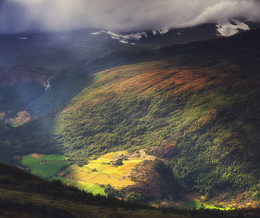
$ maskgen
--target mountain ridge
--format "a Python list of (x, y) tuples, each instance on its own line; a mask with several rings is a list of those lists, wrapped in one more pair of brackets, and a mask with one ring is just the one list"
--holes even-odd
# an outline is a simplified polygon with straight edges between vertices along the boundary
[[(259, 101), (257, 97), (259, 93), (259, 37), (259, 29), (228, 38), (203, 42), (198, 42), (168, 47), (157, 51), (141, 51), (113, 53), (105, 59), (97, 60), (92, 63), (95, 74), (88, 74), (87, 66), (89, 62), (74, 66), (66, 72), (67, 82), (63, 80), (62, 76), (56, 78), (61, 88), (66, 83), (71, 85), (68, 89), (72, 88), (72, 95), (61, 103), (47, 111), (46, 115), (39, 119), (15, 129), (8, 130), (4, 138), (7, 144), (6, 150), (12, 143), (16, 143), (16, 154), (24, 155), (36, 152), (46, 154), (61, 152), (66, 154), (73, 161), (84, 167), (89, 158), (97, 158), (103, 154), (127, 149), (134, 153), (146, 148), (145, 152), (166, 160), (166, 166), (171, 168), (175, 177), (186, 192), (200, 191), (207, 200), (226, 207), (240, 206), (241, 196), (245, 198), (244, 204), (255, 206), (259, 195), (257, 191), (258, 169), (254, 167), (259, 153), (257, 143), (259, 124), (257, 119), (259, 112)], [(50, 92), (45, 93), (46, 101), (42, 101), (43, 105), (47, 105), (49, 95), (55, 93), (62, 98), (62, 93), (58, 93), (53, 80), (54, 85)], [(115, 65), (112, 69), (101, 69), (106, 67)], [(230, 191), (222, 192), (220, 186)], [(83, 86), (78, 86), (80, 78)], [(86, 80), (82, 79), (82, 75), (86, 76)], [(11, 139), (15, 134), (16, 140)], [(227, 202), (222, 203), (225, 197)], [(98, 65), (103, 62), (103, 66)]]

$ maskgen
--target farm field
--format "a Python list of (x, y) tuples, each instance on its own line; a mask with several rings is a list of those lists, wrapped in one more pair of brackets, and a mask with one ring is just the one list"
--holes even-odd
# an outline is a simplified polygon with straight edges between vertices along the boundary
[[(119, 151), (117, 152), (111, 152), (104, 155), (94, 160), (90, 160), (89, 163), (81, 167), (76, 164), (71, 164), (65, 156), (61, 155), (56, 155), (32, 154), (23, 156), (22, 160), (22, 164), (30, 169), (31, 173), (45, 179), (52, 180), (60, 180), (65, 183), (71, 185), (75, 186), (83, 190), (90, 192), (95, 195), (97, 194), (106, 195), (104, 191), (104, 186), (109, 185), (118, 190), (129, 185), (133, 185), (135, 182), (131, 180), (131, 173), (134, 168), (140, 163), (144, 160), (153, 159), (155, 157), (146, 154), (144, 151), (140, 152), (139, 157), (134, 157), (137, 155), (129, 155), (127, 151)], [(122, 159), (120, 164), (116, 166), (116, 162), (121, 159)]]
[[(136, 155), (129, 155), (127, 151), (119, 151), (117, 152), (111, 152), (101, 156), (95, 160), (90, 160), (89, 163), (81, 167), (75, 164), (70, 166), (63, 171), (59, 173), (59, 177), (57, 178), (68, 184), (72, 184), (77, 186), (79, 188), (85, 190), (94, 194), (98, 194), (105, 195), (104, 188), (105, 185), (111, 185), (115, 189), (119, 190), (129, 185), (133, 185), (135, 182), (131, 180), (131, 173), (134, 168), (145, 159), (151, 159), (154, 157), (144, 154), (146, 153), (141, 153), (139, 157), (133, 157)], [(120, 165), (115, 164), (120, 158), (124, 159)]]
[(54, 155), (56, 154), (49, 155), (37, 154), (36, 153), (32, 154), (23, 156), (22, 160), (22, 164), (27, 167), (29, 168), (31, 173), (45, 179), (51, 179), (63, 168), (69, 165), (70, 163), (65, 156), (61, 155)]

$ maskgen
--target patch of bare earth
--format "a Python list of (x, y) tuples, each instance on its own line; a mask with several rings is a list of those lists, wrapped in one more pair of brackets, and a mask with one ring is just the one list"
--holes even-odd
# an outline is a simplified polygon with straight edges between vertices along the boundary
[(43, 156), (45, 155), (42, 154), (35, 153), (31, 154), (32, 157), (38, 159), (42, 157)]

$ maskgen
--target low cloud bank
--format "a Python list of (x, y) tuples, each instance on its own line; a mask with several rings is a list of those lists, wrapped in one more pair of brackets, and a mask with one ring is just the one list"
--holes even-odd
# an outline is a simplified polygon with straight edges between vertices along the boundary
[(0, 0), (0, 33), (9, 33), (33, 31), (55, 31), (88, 28), (107, 29), (117, 31), (142, 30), (147, 29), (166, 29), (176, 27), (188, 27), (209, 22), (214, 22), (223, 23), (235, 17), (241, 17), (252, 20), (260, 21), (260, 1), (256, 0), (160, 0), (90, 0)]

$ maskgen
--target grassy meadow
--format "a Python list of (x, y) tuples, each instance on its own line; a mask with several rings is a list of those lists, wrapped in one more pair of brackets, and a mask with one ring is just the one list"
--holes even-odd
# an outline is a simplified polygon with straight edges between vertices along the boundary
[(29, 168), (31, 173), (45, 179), (50, 179), (59, 173), (61, 169), (69, 165), (70, 163), (66, 157), (62, 155), (53, 155), (55, 154), (48, 155), (36, 154), (26, 155), (22, 157), (22, 164), (27, 167)]

